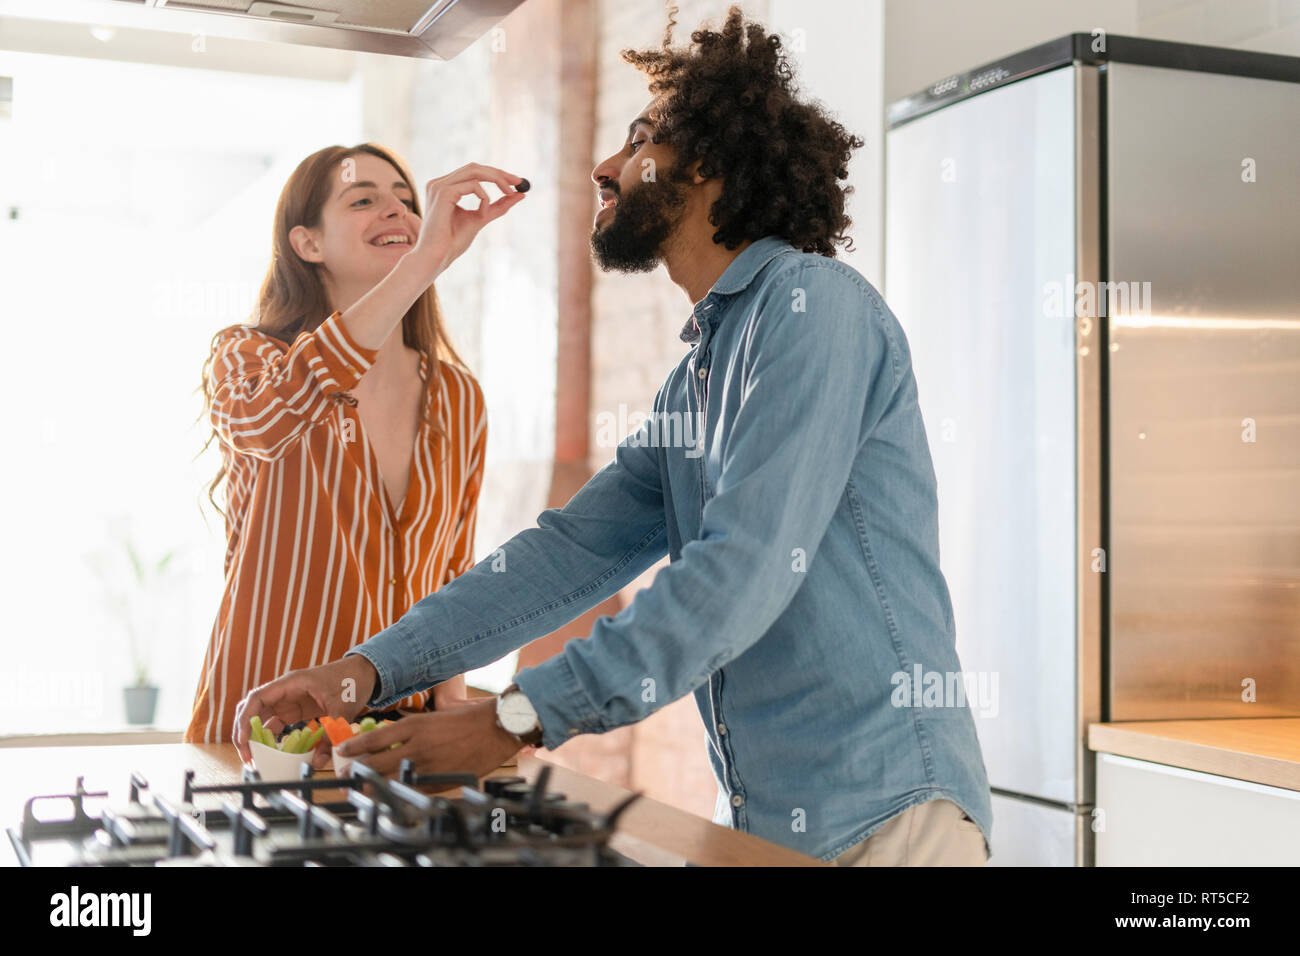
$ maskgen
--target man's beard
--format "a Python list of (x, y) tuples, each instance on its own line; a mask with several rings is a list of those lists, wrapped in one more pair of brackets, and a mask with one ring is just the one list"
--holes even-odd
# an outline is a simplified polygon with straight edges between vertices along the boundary
[(601, 270), (631, 273), (652, 271), (657, 267), (662, 244), (673, 234), (683, 218), (686, 201), (686, 187), (673, 182), (655, 180), (643, 183), (625, 193), (619, 192), (609, 221), (593, 228), (590, 239), (591, 250)]

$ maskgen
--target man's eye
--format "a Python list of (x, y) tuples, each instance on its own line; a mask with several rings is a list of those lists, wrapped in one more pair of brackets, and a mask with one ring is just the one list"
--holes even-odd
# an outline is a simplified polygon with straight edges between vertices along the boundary
[(646, 142), (646, 139), (634, 141), (629, 144), (629, 148), (635, 152), (635, 148), (638, 147)]

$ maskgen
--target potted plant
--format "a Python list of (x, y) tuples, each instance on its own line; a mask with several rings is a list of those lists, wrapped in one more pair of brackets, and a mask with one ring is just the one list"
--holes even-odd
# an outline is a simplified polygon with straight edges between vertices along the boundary
[(106, 602), (126, 631), (133, 676), (133, 683), (123, 688), (127, 722), (132, 725), (152, 725), (155, 718), (159, 689), (152, 679), (150, 669), (151, 629), (143, 614), (137, 612), (136, 598), (147, 598), (160, 594), (176, 551), (169, 551), (155, 561), (145, 561), (128, 534), (120, 536), (121, 551), (130, 570), (129, 580), (123, 583), (120, 574), (112, 574), (113, 569), (122, 567), (123, 562), (98, 553), (87, 559), (104, 582)]

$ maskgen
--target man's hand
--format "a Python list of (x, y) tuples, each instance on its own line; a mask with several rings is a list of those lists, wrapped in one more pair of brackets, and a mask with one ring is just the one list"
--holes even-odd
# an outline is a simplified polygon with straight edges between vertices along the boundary
[[(391, 776), (396, 774), (403, 759), (413, 759), (417, 773), (439, 773), (468, 772), (482, 778), (521, 750), (520, 741), (496, 725), (496, 697), (472, 701), (448, 711), (427, 713), (404, 718), (389, 725), (354, 736), (335, 748), (335, 753), (349, 757), (361, 757), (366, 765), (377, 772)], [(394, 743), (401, 745), (390, 750)]]
[(251, 751), (249, 747), (251, 718), (257, 715), (272, 732), (285, 725), (326, 715), (343, 717), (350, 720), (362, 712), (374, 690), (377, 674), (370, 662), (360, 655), (353, 655), (323, 666), (295, 671), (252, 690), (237, 707), (234, 722), (233, 741), (242, 760), (251, 762)]

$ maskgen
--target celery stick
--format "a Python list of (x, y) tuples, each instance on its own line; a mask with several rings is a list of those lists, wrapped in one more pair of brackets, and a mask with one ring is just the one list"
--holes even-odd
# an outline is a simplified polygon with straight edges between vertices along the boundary
[(257, 742), (265, 744), (265, 732), (261, 720), (259, 716), (254, 715), (251, 719), (250, 723), (251, 729), (251, 738)]
[(375, 720), (373, 717), (367, 716), (360, 723), (360, 732), (367, 732), (374, 729), (377, 725)]
[(306, 753), (315, 748), (325, 731), (323, 727), (319, 727), (311, 735), (308, 739), (304, 747), (302, 752)]

